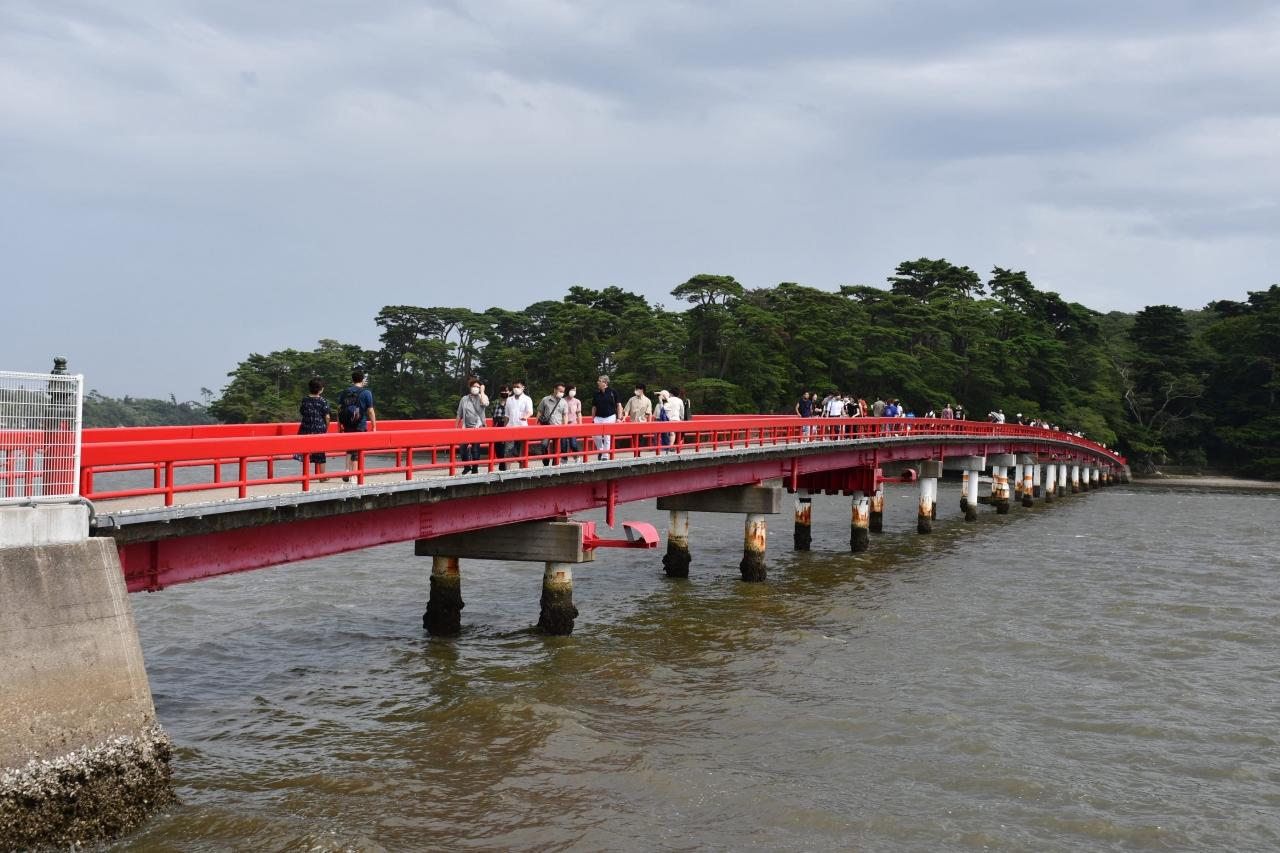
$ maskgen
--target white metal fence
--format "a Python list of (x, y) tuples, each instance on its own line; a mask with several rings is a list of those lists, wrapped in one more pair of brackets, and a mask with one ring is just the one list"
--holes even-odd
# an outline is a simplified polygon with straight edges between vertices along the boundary
[(79, 495), (83, 376), (0, 371), (0, 504), (28, 502), (34, 500), (58, 500)]

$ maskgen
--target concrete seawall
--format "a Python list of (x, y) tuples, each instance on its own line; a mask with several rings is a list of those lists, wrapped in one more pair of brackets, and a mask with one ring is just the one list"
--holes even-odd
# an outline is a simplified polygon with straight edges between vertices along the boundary
[(156, 807), (169, 801), (169, 741), (155, 724), (153, 703), (114, 542), (87, 538), (88, 520), (85, 506), (0, 507), (0, 851), (81, 844), (112, 837), (137, 825)]

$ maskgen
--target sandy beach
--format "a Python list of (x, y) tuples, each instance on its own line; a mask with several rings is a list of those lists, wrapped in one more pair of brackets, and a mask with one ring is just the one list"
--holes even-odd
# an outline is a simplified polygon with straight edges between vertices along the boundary
[(1132, 477), (1131, 485), (1182, 488), (1225, 489), (1259, 491), (1280, 491), (1280, 481), (1271, 481), (1212, 475), (1193, 476), (1187, 475), (1173, 475), (1175, 476)]

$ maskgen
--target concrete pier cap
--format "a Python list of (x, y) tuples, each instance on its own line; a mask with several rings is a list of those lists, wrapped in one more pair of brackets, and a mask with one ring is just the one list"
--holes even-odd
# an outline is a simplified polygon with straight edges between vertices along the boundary
[(89, 507), (81, 503), (0, 506), (0, 734), (0, 851), (76, 846), (112, 838), (140, 825), (153, 810), (169, 802), (171, 743), (157, 725), (139, 641), (114, 540), (89, 538)]
[(917, 465), (918, 478), (923, 479), (936, 479), (942, 476), (944, 464), (941, 460), (922, 460)]
[(442, 556), (470, 559), (527, 562), (583, 563), (595, 560), (595, 550), (584, 548), (584, 526), (575, 522), (546, 520), (502, 525), (474, 531), (416, 540), (414, 553), (418, 556)]
[(986, 458), (988, 464), (992, 467), (997, 467), (1008, 468), (1018, 464), (1018, 456), (1015, 454), (1009, 454), (989, 454)]
[(944, 470), (949, 471), (981, 471), (986, 469), (987, 465), (987, 457), (983, 456), (955, 456), (946, 458), (943, 463)]
[(721, 488), (658, 498), (657, 509), (661, 511), (685, 511), (723, 513), (779, 514), (781, 510), (783, 489), (779, 486), (752, 485)]

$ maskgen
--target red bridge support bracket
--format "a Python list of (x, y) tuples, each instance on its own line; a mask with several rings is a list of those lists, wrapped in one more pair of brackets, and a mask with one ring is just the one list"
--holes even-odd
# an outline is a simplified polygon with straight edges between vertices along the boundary
[(652, 549), (657, 548), (660, 536), (652, 524), (637, 522), (622, 522), (626, 539), (602, 538), (596, 535), (595, 522), (578, 522), (583, 527), (582, 542), (583, 549), (609, 548), (629, 548)]

